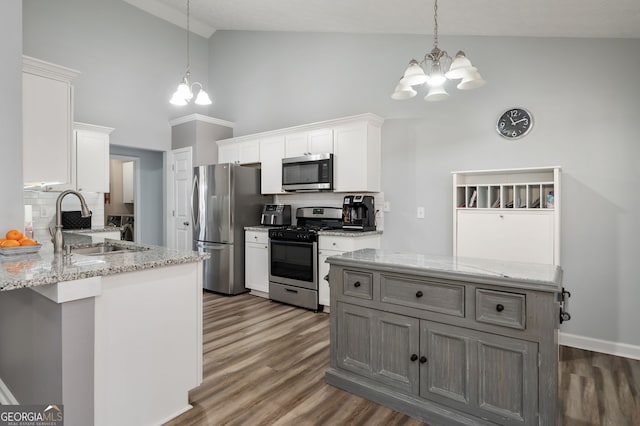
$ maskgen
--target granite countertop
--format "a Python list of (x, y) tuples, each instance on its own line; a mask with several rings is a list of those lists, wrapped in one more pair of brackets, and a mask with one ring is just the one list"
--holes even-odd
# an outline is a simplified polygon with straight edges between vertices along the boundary
[(120, 232), (123, 228), (120, 226), (107, 226), (103, 227), (96, 227), (84, 229), (65, 229), (62, 231), (66, 233), (83, 234), (91, 233), (112, 232)]
[(327, 263), (353, 267), (370, 267), (398, 273), (415, 273), (421, 275), (445, 278), (451, 278), (469, 281), (493, 284), (508, 284), (515, 287), (537, 290), (552, 291), (557, 292), (561, 291), (562, 269), (556, 265), (501, 261), (500, 260), (428, 255), (371, 249), (363, 249), (339, 255), (328, 257)]
[(244, 229), (246, 231), (251, 231), (266, 232), (270, 229), (275, 229), (279, 227), (275, 226), (268, 226), (260, 225), (257, 225), (253, 226), (245, 226)]
[[(106, 242), (124, 246), (143, 247), (147, 250), (88, 256), (73, 253), (69, 256), (57, 255), (53, 253), (53, 245), (49, 242), (42, 243), (42, 247), (38, 253), (6, 256), (0, 254), (0, 291), (4, 291), (27, 287), (31, 287), (98, 276), (103, 276), (121, 273), (130, 272), (179, 264), (196, 262), (207, 258), (209, 254), (201, 254), (193, 251), (175, 250), (160, 246), (142, 245), (125, 241), (106, 239)], [(65, 244), (84, 244), (91, 243), (90, 236), (78, 234), (74, 240), (74, 234), (65, 232)]]

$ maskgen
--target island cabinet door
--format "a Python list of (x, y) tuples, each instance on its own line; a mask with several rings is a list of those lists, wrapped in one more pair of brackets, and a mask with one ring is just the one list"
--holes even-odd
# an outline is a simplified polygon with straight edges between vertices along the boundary
[(336, 315), (337, 323), (337, 365), (341, 368), (370, 378), (374, 377), (374, 369), (373, 365), (374, 359), (374, 322), (373, 318), (376, 313), (372, 310), (353, 305), (338, 302)]
[(478, 379), (478, 407), (481, 416), (495, 421), (505, 425), (538, 425), (537, 415), (538, 407), (538, 370), (537, 363), (538, 345), (533, 342), (523, 341), (496, 335), (482, 333), (476, 342)]
[(374, 318), (375, 336), (374, 347), (375, 355), (374, 360), (375, 374), (377, 381), (401, 390), (407, 393), (418, 394), (419, 390), (419, 319), (383, 312), (376, 312)]
[(465, 329), (422, 320), (420, 324), (420, 396), (448, 405), (461, 408), (467, 411), (474, 400), (473, 391), (475, 385), (474, 381), (472, 359), (472, 340)]

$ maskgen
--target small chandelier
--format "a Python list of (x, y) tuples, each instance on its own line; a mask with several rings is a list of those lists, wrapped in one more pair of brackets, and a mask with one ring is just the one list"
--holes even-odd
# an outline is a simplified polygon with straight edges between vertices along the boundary
[(190, 78), (190, 8), (190, 0), (187, 0), (187, 62), (186, 71), (182, 79), (172, 97), (170, 100), (171, 105), (184, 106), (193, 98), (194, 94), (193, 90), (195, 86), (198, 86), (198, 93), (195, 99), (195, 104), (200, 105), (211, 105), (212, 101), (200, 82), (195, 82), (191, 83)]
[(434, 2), (434, 46), (430, 53), (425, 54), (424, 58), (420, 63), (415, 59), (411, 60), (407, 68), (391, 96), (395, 100), (402, 100), (414, 97), (418, 93), (412, 86), (425, 84), (428, 88), (428, 92), (424, 99), (426, 101), (437, 101), (444, 100), (449, 96), (444, 87), (444, 83), (448, 80), (462, 79), (456, 87), (461, 90), (470, 90), (481, 86), (486, 83), (467, 57), (463, 51), (458, 51), (454, 59), (449, 56), (446, 51), (440, 50), (438, 46), (438, 0)]

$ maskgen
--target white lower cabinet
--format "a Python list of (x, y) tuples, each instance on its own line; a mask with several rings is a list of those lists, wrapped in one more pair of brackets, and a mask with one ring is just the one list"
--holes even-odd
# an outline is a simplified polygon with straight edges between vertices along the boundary
[(269, 286), (268, 263), (268, 231), (245, 231), (245, 288), (264, 293), (264, 295), (268, 294)]
[(319, 304), (324, 306), (329, 307), (330, 303), (330, 285), (328, 281), (329, 265), (326, 261), (327, 257), (340, 255), (346, 252), (353, 251), (365, 248), (371, 248), (380, 249), (380, 234), (357, 236), (336, 236), (320, 235), (318, 245), (318, 256), (319, 260), (318, 271), (318, 290)]

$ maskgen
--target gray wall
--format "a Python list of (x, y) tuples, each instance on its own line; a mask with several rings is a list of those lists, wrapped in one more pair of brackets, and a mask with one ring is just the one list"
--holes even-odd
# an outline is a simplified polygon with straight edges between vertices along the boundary
[[(193, 112), (206, 113), (208, 107), (175, 107), (168, 102), (186, 69), (186, 30), (166, 22), (120, 0), (24, 0), (24, 54), (79, 70), (82, 74), (75, 81), (75, 120), (116, 128), (111, 137), (111, 144), (158, 150), (170, 150), (170, 119)], [(192, 33), (191, 38), (191, 78), (207, 86), (207, 40)]]
[[(209, 114), (235, 122), (235, 136), (371, 111), (386, 118), (383, 128), (383, 187), (385, 200), (391, 202), (391, 211), (385, 214), (384, 248), (438, 254), (452, 253), (452, 228), (451, 171), (460, 170), (562, 165), (563, 169), (561, 254), (565, 285), (573, 294), (569, 307), (574, 319), (561, 327), (563, 332), (640, 346), (638, 299), (640, 294), (635, 264), (640, 255), (638, 214), (640, 199), (634, 192), (640, 187), (640, 147), (636, 134), (636, 122), (640, 112), (640, 86), (635, 82), (640, 63), (640, 40), (629, 40), (461, 37), (441, 37), (440, 47), (453, 52), (463, 48), (489, 84), (470, 93), (453, 89), (447, 102), (426, 103), (419, 97), (401, 103), (388, 98), (410, 58), (420, 57), (433, 46), (431, 36), (312, 34), (217, 31), (210, 40), (210, 81), (218, 97)], [(494, 130), (497, 117), (512, 105), (530, 108), (536, 122), (530, 135), (520, 141), (505, 141)], [(415, 219), (417, 205), (426, 206), (426, 219)]]
[(22, 2), (18, 0), (9, 0), (0, 3), (0, 57), (2, 61), (0, 68), (0, 121), (0, 158), (2, 158), (2, 176), (0, 183), (0, 214), (2, 221), (0, 230), (1, 234), (12, 228), (24, 229), (24, 209), (22, 201), (22, 98), (22, 33), (21, 29), (22, 15)]
[(136, 215), (134, 226), (140, 230), (140, 244), (164, 245), (164, 231), (165, 227), (163, 218), (164, 206), (166, 201), (164, 195), (164, 152), (110, 145), (110, 155), (118, 155), (139, 158), (140, 168), (139, 172), (141, 193), (136, 194), (136, 201), (139, 205), (139, 215)]
[(192, 146), (193, 166), (216, 164), (218, 159), (218, 151), (216, 141), (233, 137), (233, 129), (222, 125), (205, 122), (198, 120), (193, 120), (172, 127), (172, 149), (177, 149)]

